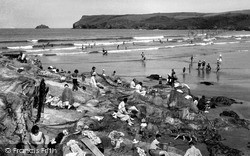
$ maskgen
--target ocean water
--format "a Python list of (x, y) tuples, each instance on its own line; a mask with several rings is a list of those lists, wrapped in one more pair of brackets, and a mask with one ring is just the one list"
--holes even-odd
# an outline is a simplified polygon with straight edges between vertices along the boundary
[[(186, 83), (195, 89), (199, 86), (199, 82), (206, 81), (214, 83), (216, 87), (222, 87), (229, 86), (230, 90), (236, 90), (232, 97), (239, 98), (250, 101), (248, 97), (246, 93), (250, 93), (250, 36), (250, 32), (242, 31), (202, 30), (204, 31), (190, 30), (101, 30), (59, 29), (0, 29), (0, 42), (1, 52), (20, 51), (24, 51), (29, 55), (37, 55), (43, 63), (44, 68), (50, 66), (54, 66), (69, 71), (77, 69), (81, 72), (89, 72), (92, 66), (96, 66), (97, 72), (101, 73), (104, 68), (108, 76), (114, 71), (121, 77), (130, 81), (134, 78), (138, 79), (149, 85), (153, 85), (159, 83), (156, 81), (151, 81), (144, 77), (152, 74), (159, 74), (166, 78), (171, 72), (171, 69), (175, 69), (179, 81)], [(199, 59), (211, 63), (212, 71), (208, 73), (206, 71), (196, 70)], [(215, 73), (216, 61), (219, 56), (220, 53), (223, 59), (220, 72)], [(190, 58), (193, 54), (194, 60), (193, 65), (189, 69)], [(141, 61), (141, 55), (142, 50), (146, 56), (146, 61)], [(108, 50), (108, 55), (103, 57), (102, 53), (103, 49)], [(185, 74), (182, 73), (183, 67), (187, 68)], [(192, 44), (189, 40), (193, 40)]]

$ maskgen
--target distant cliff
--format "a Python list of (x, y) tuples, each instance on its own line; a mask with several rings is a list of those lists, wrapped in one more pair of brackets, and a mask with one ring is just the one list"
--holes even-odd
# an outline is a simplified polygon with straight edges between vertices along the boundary
[(45, 25), (42, 24), (38, 26), (34, 29), (49, 29), (49, 27)]
[(142, 14), (115, 15), (100, 15), (84, 16), (78, 21), (73, 24), (73, 29), (217, 29), (240, 30), (250, 30), (250, 10), (244, 10), (242, 11), (235, 11), (220, 13), (199, 13), (191, 12), (169, 13)]

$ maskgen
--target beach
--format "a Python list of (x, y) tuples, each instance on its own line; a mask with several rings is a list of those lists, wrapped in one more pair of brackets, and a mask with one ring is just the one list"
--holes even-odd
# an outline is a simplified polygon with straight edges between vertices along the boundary
[[(208, 42), (200, 41), (190, 44), (184, 40), (188, 31), (171, 31), (125, 30), (114, 32), (110, 35), (108, 30), (103, 30), (98, 32), (94, 31), (92, 36), (88, 36), (83, 39), (82, 36), (75, 35), (77, 30), (72, 34), (68, 31), (63, 35), (59, 33), (55, 36), (45, 35), (54, 30), (46, 30), (47, 32), (39, 36), (34, 32), (34, 36), (15, 38), (18, 41), (35, 40), (34, 43), (30, 42), (13, 42), (9, 43), (5, 42), (1, 38), (0, 45), (3, 47), (13, 47), (1, 51), (25, 50), (27, 55), (32, 57), (37, 56), (41, 61), (45, 70), (50, 66), (73, 72), (76, 68), (82, 73), (89, 73), (93, 65), (97, 68), (97, 73), (102, 73), (103, 68), (108, 76), (114, 71), (123, 80), (129, 82), (134, 78), (144, 83), (143, 85), (151, 87), (158, 84), (158, 80), (151, 80), (146, 77), (152, 74), (158, 74), (165, 78), (171, 74), (171, 70), (174, 69), (178, 78), (178, 81), (189, 86), (192, 94), (199, 97), (203, 95), (209, 98), (215, 96), (223, 96), (243, 102), (243, 104), (235, 104), (210, 110), (208, 114), (204, 114), (211, 120), (217, 118), (223, 110), (233, 110), (241, 117), (250, 121), (249, 110), (250, 112), (250, 98), (248, 95), (250, 92), (250, 65), (249, 61), (250, 57), (249, 32), (224, 32), (218, 35), (216, 39)], [(247, 145), (250, 139), (250, 134), (249, 130), (242, 128), (230, 128), (219, 131), (222, 137), (226, 139), (223, 143), (230, 147), (243, 151), (246, 155), (250, 155)], [(204, 70), (197, 70), (197, 61), (206, 59), (206, 63), (210, 63), (212, 68), (211, 73)], [(215, 71), (216, 65), (216, 61), (221, 53), (223, 59), (220, 72)], [(208, 156), (208, 152), (204, 145), (199, 145), (203, 154)], [(48, 46), (43, 49), (37, 45), (47, 44), (48, 42), (56, 47)], [(102, 51), (103, 47), (108, 50), (108, 56), (103, 56)], [(146, 60), (142, 62), (141, 57), (142, 50), (145, 54)], [(190, 56), (194, 56), (194, 62), (190, 67)], [(205, 85), (200, 83), (209, 81), (213, 85)], [(43, 56), (43, 54), (57, 54), (54, 56)], [(46, 38), (46, 42), (38, 42), (39, 40)], [(171, 42), (170, 39), (176, 39), (181, 41)], [(188, 147), (176, 146), (183, 150)], [(81, 49), (84, 43), (87, 48)], [(186, 69), (185, 73), (182, 72), (184, 66)], [(89, 29), (86, 34), (91, 34)], [(105, 41), (104, 38), (110, 38)], [(65, 44), (70, 45), (68, 48)], [(117, 45), (120, 45), (118, 49)], [(71, 34), (71, 36), (66, 35)]]

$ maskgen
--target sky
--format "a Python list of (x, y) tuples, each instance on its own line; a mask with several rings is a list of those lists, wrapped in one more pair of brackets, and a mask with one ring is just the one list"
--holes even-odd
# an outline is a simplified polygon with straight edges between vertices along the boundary
[(222, 12), (240, 10), (246, 10), (250, 9), (250, 0), (0, 0), (0, 28), (33, 28), (40, 24), (44, 24), (52, 28), (72, 28), (73, 23), (77, 21), (84, 15), (101, 15), (107, 14), (111, 15), (116, 14), (135, 14), (158, 13), (185, 12), (217, 13)]

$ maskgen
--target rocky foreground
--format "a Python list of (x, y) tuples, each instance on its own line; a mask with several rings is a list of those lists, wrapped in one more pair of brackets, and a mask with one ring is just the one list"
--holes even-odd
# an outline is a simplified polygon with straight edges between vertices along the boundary
[[(245, 154), (241, 151), (223, 144), (223, 139), (219, 132), (234, 129), (241, 128), (249, 130), (249, 122), (241, 118), (234, 112), (229, 110), (221, 112), (220, 117), (208, 118), (206, 113), (196, 110), (193, 106), (193, 98), (195, 98), (187, 84), (176, 83), (174, 88), (167, 85), (157, 85), (153, 87), (146, 87), (147, 94), (144, 97), (128, 87), (128, 82), (122, 81), (122, 84), (117, 84), (108, 77), (99, 76), (97, 81), (104, 85), (99, 91), (89, 85), (89, 79), (88, 74), (85, 82), (80, 82), (80, 86), (84, 86), (84, 89), (79, 88), (79, 90), (73, 93), (75, 110), (70, 110), (60, 107), (61, 98), (65, 82), (61, 82), (62, 75), (39, 69), (31, 59), (27, 63), (23, 63), (1, 56), (0, 61), (0, 134), (0, 156), (14, 155), (14, 153), (7, 154), (5, 148), (13, 147), (20, 142), (27, 143), (27, 137), (31, 127), (35, 124), (36, 110), (35, 100), (38, 95), (36, 90), (39, 85), (41, 78), (45, 78), (45, 82), (49, 89), (46, 100), (53, 99), (46, 103), (42, 120), (38, 124), (42, 131), (52, 139), (60, 132), (66, 129), (69, 133), (57, 148), (57, 152), (51, 154), (61, 156), (70, 153), (70, 149), (66, 150), (70, 141), (74, 140), (85, 154), (81, 155), (100, 155), (85, 145), (82, 141), (87, 128), (89, 133), (94, 134), (100, 141), (98, 145), (104, 150), (103, 154), (106, 156), (115, 156), (119, 155), (124, 156), (149, 155), (148, 150), (150, 144), (158, 132), (162, 135), (162, 148), (167, 151), (173, 156), (183, 155), (188, 148), (188, 142), (191, 138), (197, 145), (203, 155), (218, 156), (240, 156)], [(131, 126), (126, 122), (112, 116), (117, 110), (118, 105), (124, 97), (128, 97), (128, 104), (127, 108), (136, 108), (136, 111), (131, 112), (134, 124)], [(207, 99), (209, 106), (222, 107), (229, 106), (237, 102), (235, 100), (224, 97), (213, 97)], [(142, 122), (148, 124), (141, 134), (140, 129)], [(120, 146), (117, 146), (117, 142), (121, 142)], [(133, 142), (135, 138), (138, 142)]]

